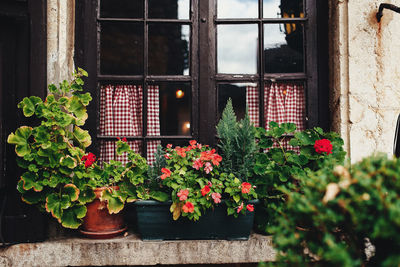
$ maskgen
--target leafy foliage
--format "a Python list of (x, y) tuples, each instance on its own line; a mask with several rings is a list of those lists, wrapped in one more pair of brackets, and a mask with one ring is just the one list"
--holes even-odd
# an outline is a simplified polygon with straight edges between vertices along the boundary
[(79, 127), (84, 124), (87, 117), (86, 107), (91, 100), (90, 93), (81, 93), (83, 82), (82, 77), (88, 75), (84, 70), (78, 69), (72, 82), (63, 81), (58, 87), (54, 85), (49, 86), (50, 93), (44, 101), (36, 96), (25, 97), (18, 105), (26, 117), (35, 116), (41, 120), (40, 124), (34, 127), (22, 126), (8, 136), (8, 143), (15, 145), (15, 151), (18, 156), (17, 164), (26, 170), (22, 175), (16, 189), (22, 194), (22, 200), (29, 204), (34, 204), (47, 211), (65, 227), (72, 228), (78, 227), (86, 213), (85, 203), (92, 201), (95, 195), (88, 193), (85, 198), (80, 197), (80, 192), (86, 192), (90, 182), (87, 177), (78, 177), (77, 173), (81, 169), (79, 165), (87, 147), (91, 144), (91, 138), (88, 132)]
[[(309, 171), (300, 181), (301, 192), (289, 187), (283, 189), (287, 196), (287, 203), (282, 216), (279, 217), (275, 229), (274, 242), (279, 253), (279, 260), (283, 262), (289, 262), (293, 265), (300, 266), (400, 266), (400, 238), (398, 234), (400, 230), (400, 163), (399, 159), (388, 159), (386, 155), (373, 155), (348, 168), (339, 165), (332, 170), (333, 162), (327, 162), (323, 168), (315, 172)], [(310, 263), (318, 258), (319, 263)], [(368, 257), (365, 251), (370, 251)], [(372, 244), (375, 249), (370, 249)]]
[[(107, 202), (107, 206), (110, 213), (117, 213), (124, 207), (124, 203), (134, 201), (139, 197), (144, 190), (143, 184), (146, 176), (148, 167), (145, 159), (133, 151), (126, 142), (121, 141), (117, 142), (117, 154), (121, 155), (127, 153), (129, 162), (125, 165), (117, 161), (111, 161), (100, 166), (95, 163), (95, 156), (91, 153), (85, 156), (85, 150), (91, 143), (91, 138), (88, 132), (79, 126), (83, 126), (88, 116), (86, 111), (86, 107), (92, 99), (89, 93), (82, 93), (83, 77), (88, 75), (84, 70), (78, 69), (72, 82), (63, 81), (58, 87), (53, 84), (49, 86), (50, 93), (44, 101), (36, 96), (26, 97), (18, 105), (26, 117), (37, 116), (42, 122), (35, 127), (23, 126), (8, 136), (8, 143), (15, 145), (15, 151), (18, 156), (17, 162), (20, 167), (26, 169), (18, 183), (17, 189), (22, 195), (22, 200), (29, 204), (34, 204), (51, 214), (55, 218), (66, 228), (78, 228), (86, 214), (85, 204), (94, 200), (96, 196), (92, 188), (105, 187), (101, 194), (101, 200)], [(118, 186), (118, 191), (113, 187)]]
[(222, 157), (209, 147), (198, 144), (195, 140), (191, 140), (189, 146), (185, 147), (177, 147), (173, 148), (172, 145), (168, 145), (163, 154), (166, 159), (166, 166), (160, 170), (162, 174), (158, 178), (160, 182), (159, 191), (149, 192), (149, 198), (154, 198), (154, 193), (168, 192), (167, 198), (162, 201), (165, 201), (171, 198), (172, 202), (170, 209), (174, 219), (176, 220), (180, 217), (186, 217), (192, 220), (198, 220), (204, 211), (218, 205), (222, 200), (227, 204), (227, 214), (237, 216), (240, 212), (245, 213), (248, 201), (257, 197), (252, 186), (248, 183), (248, 191), (242, 191), (243, 186), (243, 181), (233, 174), (223, 173), (220, 172), (220, 164)]
[[(255, 157), (254, 174), (255, 172), (254, 183), (257, 187), (257, 193), (263, 204), (256, 214), (256, 220), (257, 228), (261, 231), (269, 233), (273, 233), (271, 226), (275, 224), (275, 219), (282, 215), (282, 210), (285, 204), (286, 194), (280, 188), (290, 187), (294, 184), (296, 189), (300, 179), (310, 170), (317, 170), (321, 168), (326, 160), (331, 160), (335, 161), (339, 164), (343, 164), (345, 155), (343, 148), (343, 141), (337, 133), (332, 132), (326, 133), (319, 127), (296, 132), (296, 125), (292, 123), (284, 123), (279, 125), (275, 122), (270, 122), (268, 131), (262, 128), (257, 128), (256, 136), (258, 139), (258, 145), (261, 151)], [(316, 140), (326, 139), (331, 141), (332, 147), (331, 153), (317, 153), (314, 147)], [(291, 149), (284, 146), (285, 140), (293, 136), (289, 142)]]
[(218, 146), (224, 159), (221, 165), (223, 172), (231, 172), (237, 176), (247, 181), (253, 176), (254, 156), (257, 150), (257, 146), (255, 140), (255, 129), (251, 122), (247, 112), (244, 118), (238, 122), (232, 105), (232, 101), (230, 98), (222, 114), (221, 119), (216, 127), (219, 140)]

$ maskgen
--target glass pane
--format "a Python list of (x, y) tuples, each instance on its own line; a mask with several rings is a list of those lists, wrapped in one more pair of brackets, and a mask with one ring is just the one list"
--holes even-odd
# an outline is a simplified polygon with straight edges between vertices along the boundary
[(264, 24), (264, 45), (265, 67), (265, 73), (287, 73), (304, 72), (304, 58), (303, 35), (303, 25), (290, 23), (285, 24)]
[(149, 18), (154, 18), (175, 19), (189, 19), (190, 4), (190, 0), (149, 0)]
[(304, 17), (303, 0), (263, 0), (263, 17), (266, 18), (295, 18)]
[(257, 74), (257, 52), (258, 46), (257, 42), (258, 38), (258, 25), (217, 25), (218, 34), (217, 63), (218, 73), (237, 74)]
[(143, 18), (144, 10), (144, 5), (143, 0), (100, 0), (100, 16), (104, 18)]
[(247, 108), (250, 119), (255, 125), (255, 126), (259, 126), (259, 95), (258, 88), (257, 84), (251, 83), (230, 83), (228, 84), (218, 84), (218, 118), (220, 118), (229, 98), (231, 98), (234, 110), (238, 119), (243, 119), (246, 113)]
[(189, 53), (190, 27), (189, 25), (163, 24), (149, 24), (149, 62), (148, 66), (150, 75), (189, 75)]
[(160, 129), (160, 135), (191, 135), (191, 87), (190, 83), (170, 82), (160, 82), (156, 84), (149, 85), (148, 90), (148, 126), (147, 130), (149, 135), (157, 135), (155, 128), (158, 126)]
[(258, 0), (218, 0), (217, 5), (217, 12), (218, 18), (258, 18)]
[(303, 82), (285, 81), (280, 82), (269, 82), (265, 83), (264, 92), (264, 115), (265, 125), (268, 130), (269, 121), (274, 121), (280, 124), (283, 123), (295, 123), (299, 132), (305, 129), (305, 107), (306, 103), (305, 98), (305, 87)]
[(142, 23), (118, 22), (104, 22), (101, 24), (100, 45), (100, 70), (102, 74), (131, 75), (143, 74), (143, 38), (144, 32)]

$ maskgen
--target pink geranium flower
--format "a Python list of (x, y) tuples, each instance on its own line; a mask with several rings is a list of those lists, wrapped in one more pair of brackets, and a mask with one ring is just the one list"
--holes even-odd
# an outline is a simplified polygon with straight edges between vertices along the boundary
[(207, 174), (209, 174), (213, 169), (212, 164), (210, 162), (206, 162), (205, 165), (204, 169)]
[(179, 196), (180, 201), (183, 201), (187, 199), (189, 192), (189, 190), (187, 189), (181, 189), (177, 194), (178, 198)]
[(215, 203), (217, 204), (221, 202), (221, 195), (222, 194), (218, 193), (215, 192), (211, 194), (212, 199), (213, 197), (214, 203)]

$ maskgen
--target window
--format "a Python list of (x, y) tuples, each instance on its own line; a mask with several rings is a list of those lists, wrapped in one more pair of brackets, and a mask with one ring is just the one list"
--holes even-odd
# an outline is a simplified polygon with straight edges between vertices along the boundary
[(328, 125), (327, 112), (327, 59), (326, 4), (316, 0), (121, 0), (88, 0), (77, 2), (76, 45), (76, 64), (88, 70), (90, 76), (87, 85), (96, 101), (90, 105), (88, 126), (94, 140), (95, 150), (101, 152), (103, 158), (113, 158), (113, 143), (117, 137), (127, 137), (131, 145), (150, 159), (157, 145), (171, 143), (178, 145), (194, 138), (211, 145), (216, 143), (215, 126), (228, 98), (232, 98), (238, 117), (243, 117), (247, 108), (254, 123), (265, 128), (268, 120), (296, 121), (299, 128)]

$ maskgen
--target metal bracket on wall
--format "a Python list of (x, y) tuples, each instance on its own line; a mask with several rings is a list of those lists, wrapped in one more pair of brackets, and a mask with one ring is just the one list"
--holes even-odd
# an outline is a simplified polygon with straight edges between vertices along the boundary
[(383, 15), (383, 9), (389, 9), (395, 12), (400, 13), (400, 7), (396, 6), (392, 4), (385, 3), (381, 3), (379, 7), (379, 9), (376, 15), (376, 16), (378, 23), (380, 22)]

